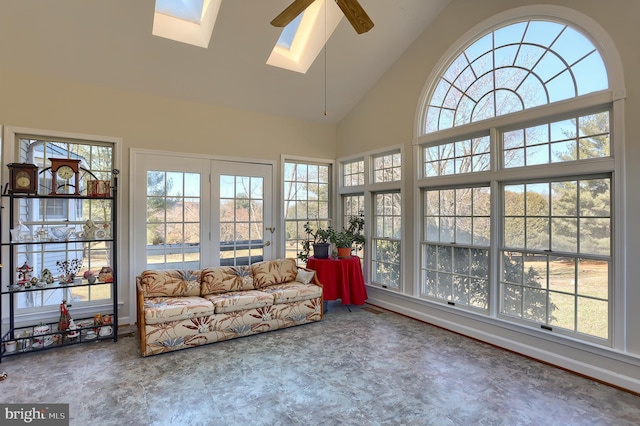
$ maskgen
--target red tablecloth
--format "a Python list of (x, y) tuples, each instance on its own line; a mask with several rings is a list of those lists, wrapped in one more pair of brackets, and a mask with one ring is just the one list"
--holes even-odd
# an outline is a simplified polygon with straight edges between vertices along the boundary
[(350, 258), (344, 259), (317, 259), (311, 256), (307, 262), (307, 268), (311, 269), (316, 271), (318, 279), (323, 286), (323, 294), (324, 300), (334, 300), (341, 299), (342, 304), (363, 305), (367, 298), (367, 294), (362, 272), (360, 260), (356, 255)]

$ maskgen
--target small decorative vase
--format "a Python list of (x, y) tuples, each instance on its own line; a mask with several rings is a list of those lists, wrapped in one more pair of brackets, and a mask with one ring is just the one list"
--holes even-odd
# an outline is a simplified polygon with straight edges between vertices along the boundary
[(90, 284), (94, 284), (96, 281), (96, 276), (94, 275), (89, 275), (87, 278), (88, 283)]

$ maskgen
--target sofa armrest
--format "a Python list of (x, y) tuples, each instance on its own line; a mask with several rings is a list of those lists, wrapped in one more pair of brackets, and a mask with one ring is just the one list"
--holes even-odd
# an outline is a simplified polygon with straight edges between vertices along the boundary
[(297, 268), (303, 270), (314, 273), (312, 280), (311, 279), (310, 283), (323, 287), (322, 283), (319, 282), (316, 271), (313, 270), (305, 267), (297, 266)]
[(143, 355), (145, 354), (146, 342), (145, 322), (144, 307), (144, 291), (141, 284), (140, 280), (140, 276), (137, 276), (136, 279), (137, 319), (137, 326), (139, 334), (141, 349)]
[[(318, 280), (316, 271), (305, 267), (297, 266), (298, 269), (301, 269), (306, 271), (313, 272), (313, 277), (311, 281), (309, 282), (320, 287), (323, 288), (322, 282), (321, 284), (319, 280)], [(325, 310), (324, 305), (324, 291), (321, 292), (320, 311), (321, 319), (323, 319)]]

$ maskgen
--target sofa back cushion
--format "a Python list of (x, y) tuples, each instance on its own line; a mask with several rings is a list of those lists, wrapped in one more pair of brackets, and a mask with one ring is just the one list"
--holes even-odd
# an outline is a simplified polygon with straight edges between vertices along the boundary
[(276, 260), (264, 261), (255, 263), (251, 265), (253, 273), (253, 279), (255, 288), (258, 289), (272, 285), (295, 281), (297, 274), (297, 269), (295, 259), (278, 259)]
[(247, 266), (229, 266), (211, 267), (203, 269), (201, 275), (201, 284), (200, 295), (205, 296), (211, 294), (218, 294), (233, 291), (250, 290), (254, 290), (254, 286), (251, 267)]
[(146, 270), (141, 273), (139, 277), (141, 286), (145, 297), (164, 297), (199, 296), (200, 292), (200, 270)]

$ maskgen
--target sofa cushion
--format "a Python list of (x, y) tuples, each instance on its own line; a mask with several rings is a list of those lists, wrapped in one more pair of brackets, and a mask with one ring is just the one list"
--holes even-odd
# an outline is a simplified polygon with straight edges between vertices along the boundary
[(254, 290), (245, 290), (247, 291), (230, 292), (219, 294), (214, 294), (203, 296), (214, 305), (215, 313), (221, 313), (238, 311), (272, 305), (274, 300), (274, 296), (265, 292)]
[(311, 282), (315, 274), (315, 271), (307, 270), (303, 269), (299, 269), (297, 273), (297, 275), (295, 281), (307, 284)]
[(322, 296), (322, 287), (312, 284), (306, 284), (295, 281), (293, 282), (273, 285), (262, 289), (262, 291), (274, 295), (274, 304), (280, 304), (303, 300), (308, 300), (320, 297)]
[(296, 264), (295, 259), (279, 259), (275, 260), (265, 261), (254, 263), (251, 267), (253, 274), (254, 285), (257, 290), (271, 285), (285, 283), (295, 281), (298, 270)]
[(140, 283), (145, 297), (162, 297), (199, 296), (200, 292), (200, 270), (146, 270), (140, 274)]
[(201, 282), (200, 295), (205, 296), (211, 294), (218, 294), (231, 291), (250, 290), (254, 290), (253, 278), (251, 268), (248, 264), (247, 266), (229, 266), (211, 267), (203, 269), (201, 275)]
[(214, 306), (212, 302), (201, 297), (186, 296), (182, 297), (153, 297), (144, 299), (144, 315), (146, 324), (154, 324), (180, 320), (195, 318), (207, 315), (212, 315), (214, 312)]

